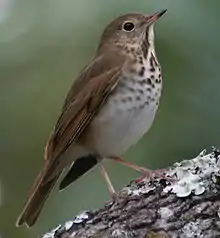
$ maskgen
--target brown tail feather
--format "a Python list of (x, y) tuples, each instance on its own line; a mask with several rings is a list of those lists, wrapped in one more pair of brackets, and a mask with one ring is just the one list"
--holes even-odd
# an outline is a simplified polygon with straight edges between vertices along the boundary
[(29, 198), (24, 207), (18, 219), (17, 218), (16, 226), (20, 226), (24, 223), (29, 227), (33, 226), (37, 219), (40, 213), (47, 198), (55, 184), (61, 173), (61, 172), (53, 178), (47, 182), (46, 178), (48, 178), (47, 173), (45, 174), (43, 170), (42, 172), (40, 172), (31, 190)]

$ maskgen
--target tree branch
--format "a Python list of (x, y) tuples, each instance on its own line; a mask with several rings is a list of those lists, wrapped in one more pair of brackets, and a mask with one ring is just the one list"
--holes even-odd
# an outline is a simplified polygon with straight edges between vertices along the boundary
[(212, 153), (206, 154), (205, 150), (200, 153), (196, 158), (176, 163), (166, 173), (166, 179), (160, 179), (156, 178), (150, 181), (143, 181), (137, 184), (133, 182), (128, 186), (124, 187), (120, 192), (121, 198), (116, 202), (109, 203), (104, 207), (98, 210), (84, 212), (71, 221), (59, 226), (41, 237), (43, 238), (129, 238), (133, 237), (156, 238), (165, 238), (169, 237), (176, 238), (192, 238), (200, 237), (211, 238), (220, 237), (220, 176), (219, 172), (220, 168), (220, 152), (214, 147)]

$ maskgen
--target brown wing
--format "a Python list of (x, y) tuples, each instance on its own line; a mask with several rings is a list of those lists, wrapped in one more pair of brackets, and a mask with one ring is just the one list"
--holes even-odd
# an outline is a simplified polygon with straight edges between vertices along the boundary
[(45, 154), (45, 158), (48, 160), (51, 173), (56, 166), (58, 162), (56, 158), (60, 157), (81, 134), (85, 128), (90, 122), (108, 96), (117, 84), (121, 73), (121, 69), (124, 62), (124, 57), (117, 55), (108, 55), (108, 57), (101, 56), (96, 59), (93, 64), (90, 65), (82, 72), (80, 76), (74, 84), (66, 98), (61, 115), (53, 132), (47, 143)]
[(67, 97), (60, 117), (55, 128), (48, 141), (45, 151), (45, 160), (44, 168), (40, 172), (32, 188), (28, 199), (17, 221), (17, 226), (18, 226), (25, 222), (28, 226), (32, 226), (36, 221), (45, 202), (62, 171), (58, 171), (57, 174), (53, 174), (59, 161), (58, 157), (63, 154), (74, 141), (78, 138), (85, 128), (90, 122), (103, 103), (114, 88), (117, 85), (121, 71), (121, 67), (124, 61), (118, 62), (119, 57), (115, 57), (115, 61), (111, 61), (109, 58), (103, 57), (99, 57), (93, 64), (88, 66), (86, 70), (82, 72), (76, 83), (74, 84)]

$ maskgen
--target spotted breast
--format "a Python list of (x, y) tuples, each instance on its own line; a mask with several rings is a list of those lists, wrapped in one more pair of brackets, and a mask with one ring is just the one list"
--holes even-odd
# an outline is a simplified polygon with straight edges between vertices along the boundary
[(154, 48), (148, 50), (148, 53), (146, 57), (137, 54), (133, 64), (133, 68), (124, 69), (120, 80), (113, 94), (108, 99), (106, 104), (92, 122), (89, 129), (94, 137), (89, 139), (89, 146), (92, 151), (104, 157), (110, 157), (121, 154), (134, 144), (148, 131), (152, 124), (159, 104), (160, 94), (161, 96), (162, 83), (161, 70), (155, 54)]

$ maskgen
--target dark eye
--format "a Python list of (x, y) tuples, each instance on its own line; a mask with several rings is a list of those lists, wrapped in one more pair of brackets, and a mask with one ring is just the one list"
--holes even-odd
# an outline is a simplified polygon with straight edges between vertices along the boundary
[(135, 27), (134, 23), (132, 22), (125, 22), (122, 27), (123, 30), (129, 32), (133, 31)]

